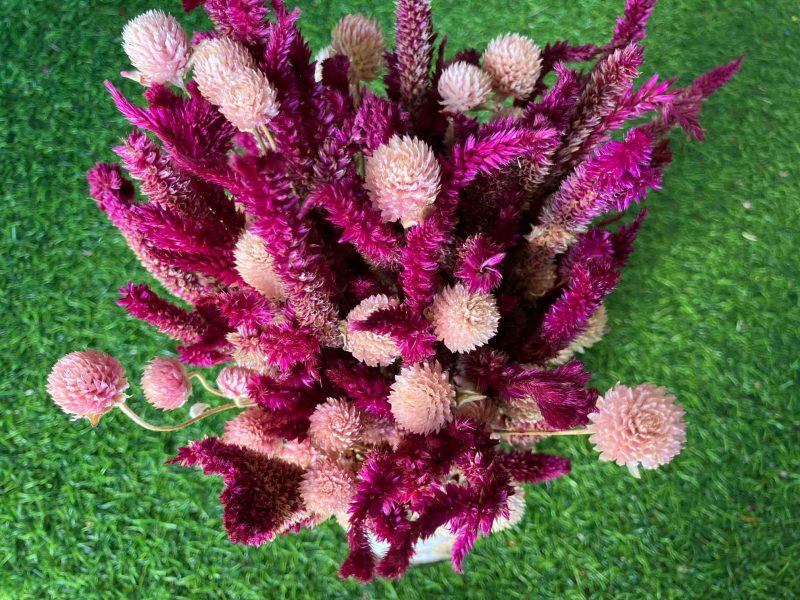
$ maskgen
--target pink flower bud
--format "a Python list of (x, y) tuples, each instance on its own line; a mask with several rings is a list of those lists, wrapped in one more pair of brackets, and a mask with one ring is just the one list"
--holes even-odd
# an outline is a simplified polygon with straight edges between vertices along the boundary
[(332, 46), (333, 54), (344, 54), (350, 60), (350, 80), (354, 83), (361, 81), (371, 81), (379, 74), (383, 64), (383, 55), (386, 49), (384, 37), (378, 22), (361, 14), (354, 14), (343, 17), (332, 30)]
[(150, 404), (162, 410), (172, 410), (184, 406), (192, 391), (192, 387), (185, 368), (179, 360), (171, 358), (156, 357), (145, 367), (141, 381), (141, 386), (145, 397)]
[(145, 85), (171, 82), (183, 87), (183, 81), (190, 55), (190, 47), (188, 38), (184, 30), (175, 18), (159, 10), (150, 10), (129, 21), (123, 29), (123, 49), (138, 72), (122, 74)]
[(438, 82), (438, 90), (441, 97), (441, 102), (443, 109), (449, 112), (464, 112), (472, 110), (487, 100), (492, 90), (492, 82), (491, 77), (477, 66), (464, 62), (457, 62), (445, 68)]
[(426, 434), (437, 431), (452, 420), (452, 407), (456, 398), (456, 390), (449, 380), (449, 375), (438, 362), (411, 365), (402, 369), (392, 385), (388, 400), (397, 423), (400, 428), (413, 433)]
[(495, 91), (502, 96), (512, 96), (519, 99), (524, 99), (531, 93), (539, 77), (542, 62), (540, 49), (533, 41), (524, 36), (514, 33), (499, 36), (489, 43), (483, 55), (483, 69), (491, 76)]

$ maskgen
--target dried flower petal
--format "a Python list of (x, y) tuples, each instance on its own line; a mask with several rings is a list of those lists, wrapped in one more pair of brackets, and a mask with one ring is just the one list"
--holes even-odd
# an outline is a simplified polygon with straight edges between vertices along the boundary
[(431, 312), (431, 320), (438, 339), (443, 342), (448, 349), (454, 352), (468, 352), (488, 342), (496, 333), (500, 317), (494, 297), (490, 294), (472, 293), (461, 283), (445, 288), (435, 297)]
[(250, 381), (259, 372), (238, 366), (226, 366), (220, 372), (217, 377), (216, 382), (219, 389), (226, 397), (235, 400), (241, 400), (249, 397), (248, 388)]
[(305, 472), (300, 488), (300, 492), (307, 509), (325, 518), (332, 516), (340, 517), (347, 514), (351, 498), (355, 495), (357, 488), (355, 475), (352, 471), (334, 459), (323, 457), (314, 462)]
[(363, 421), (360, 411), (351, 403), (340, 399), (328, 398), (326, 402), (317, 406), (310, 418), (309, 435), (314, 446), (324, 452), (337, 453), (350, 448), (359, 441), (363, 432)]
[(193, 74), (202, 95), (213, 104), (220, 105), (229, 87), (229, 82), (235, 73), (241, 70), (255, 67), (255, 60), (248, 50), (241, 44), (229, 38), (224, 37), (205, 40), (197, 46), (192, 57)]
[(229, 121), (241, 131), (252, 131), (269, 123), (278, 113), (277, 93), (264, 74), (256, 69), (246, 68), (238, 71), (228, 79), (227, 84), (228, 88), (221, 98), (220, 111)]
[(275, 456), (280, 448), (283, 440), (272, 434), (269, 425), (271, 418), (269, 411), (259, 407), (254, 407), (246, 410), (225, 423), (223, 441), (228, 444), (238, 445), (269, 456)]

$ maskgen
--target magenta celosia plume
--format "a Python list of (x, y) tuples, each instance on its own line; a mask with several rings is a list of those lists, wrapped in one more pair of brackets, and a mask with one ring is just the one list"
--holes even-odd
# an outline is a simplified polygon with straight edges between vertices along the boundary
[[(683, 411), (662, 388), (618, 386), (603, 396), (589, 385), (590, 374), (575, 356), (599, 342), (616, 315), (605, 310), (605, 298), (616, 288), (647, 210), (639, 208), (671, 160), (669, 133), (677, 126), (701, 139), (700, 111), (708, 97), (736, 74), (742, 59), (717, 68), (683, 87), (659, 74), (637, 83), (645, 56), (641, 45), (655, 0), (628, 0), (610, 39), (597, 45), (539, 41), (518, 33), (501, 33), (483, 48), (454, 49), (434, 28), (430, 0), (397, 0), (394, 49), (376, 20), (362, 14), (343, 16), (316, 60), (300, 32), (298, 12), (278, 0), (183, 0), (187, 11), (203, 6), (215, 29), (187, 34), (174, 17), (153, 10), (129, 22), (122, 39), (145, 98), (130, 100), (108, 81), (105, 86), (133, 130), (115, 150), (121, 164), (100, 163), (88, 172), (90, 194), (154, 279), (152, 284), (122, 281), (118, 305), (175, 341), (179, 360), (158, 358), (146, 367), (141, 387), (145, 398), (164, 410), (183, 406), (196, 377), (207, 394), (183, 424), (155, 427), (136, 415), (126, 399), (127, 380), (119, 362), (96, 351), (72, 352), (56, 363), (47, 385), (52, 398), (65, 412), (94, 422), (116, 406), (142, 426), (158, 430), (195, 426), (197, 435), (172, 462), (223, 476), (223, 521), (231, 541), (256, 545), (333, 516), (346, 527), (350, 550), (339, 572), (360, 581), (399, 576), (409, 567), (417, 542), (447, 529), (455, 538), (451, 561), (458, 572), (478, 537), (515, 524), (525, 511), (523, 484), (536, 484), (569, 474), (570, 460), (533, 451), (545, 436), (590, 432), (602, 459), (650, 470), (672, 460), (684, 443)], [(195, 422), (225, 410), (226, 423), (213, 433)], [(183, 367), (221, 367), (215, 386)], [(389, 545), (381, 558), (372, 552), (370, 539)], [(366, 85), (383, 74), (383, 85)]]

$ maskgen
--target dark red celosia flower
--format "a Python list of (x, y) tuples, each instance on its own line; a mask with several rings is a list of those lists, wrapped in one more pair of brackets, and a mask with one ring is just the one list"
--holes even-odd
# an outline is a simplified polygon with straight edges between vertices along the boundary
[(241, 447), (225, 444), (217, 438), (206, 438), (181, 448), (177, 456), (167, 463), (185, 466), (199, 465), (205, 474), (222, 475), (225, 486), (220, 497), (223, 508), (223, 523), (231, 541), (256, 546), (269, 541), (303, 509), (299, 488), (303, 470), (296, 466)]

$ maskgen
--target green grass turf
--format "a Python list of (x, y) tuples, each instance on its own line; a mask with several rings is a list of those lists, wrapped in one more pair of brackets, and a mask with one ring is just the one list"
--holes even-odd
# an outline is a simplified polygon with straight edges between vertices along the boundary
[[(4, 0), (0, 6), (0, 351), (0, 598), (362, 598), (674, 598), (777, 598), (800, 594), (798, 421), (799, 221), (800, 6), (788, 0), (663, 0), (654, 15), (647, 44), (648, 69), (689, 79), (745, 51), (749, 55), (738, 78), (710, 102), (704, 114), (709, 140), (697, 145), (678, 135), (663, 191), (650, 194), (651, 213), (623, 281), (608, 303), (612, 333), (587, 356), (596, 387), (651, 381), (668, 386), (686, 407), (689, 421), (688, 448), (672, 464), (637, 481), (615, 466), (598, 463), (583, 439), (554, 440), (547, 445), (574, 457), (573, 475), (527, 491), (528, 512), (520, 528), (478, 542), (460, 577), (446, 564), (413, 568), (402, 581), (360, 585), (337, 579), (337, 565), (345, 555), (344, 535), (331, 524), (256, 549), (228, 544), (220, 524), (219, 481), (161, 463), (189, 438), (219, 429), (221, 421), (171, 435), (149, 435), (115, 413), (93, 431), (85, 422), (71, 423), (46, 398), (43, 382), (52, 363), (67, 351), (93, 346), (118, 356), (135, 374), (148, 358), (171, 347), (165, 339), (115, 306), (116, 288), (130, 278), (146, 278), (124, 243), (88, 198), (83, 172), (97, 160), (114, 160), (110, 148), (128, 129), (101, 85), (127, 65), (119, 45), (120, 29), (129, 17), (156, 5), (177, 12), (177, 0), (93, 1)], [(452, 47), (481, 46), (498, 31), (521, 31), (542, 42), (567, 37), (576, 42), (606, 40), (623, 0), (434, 1), (437, 29), (451, 35)], [(376, 15), (389, 30), (391, 2), (302, 1), (304, 31), (317, 49), (326, 43), (329, 30), (341, 15), (359, 10)], [(188, 26), (203, 26), (202, 14), (184, 19)]]

